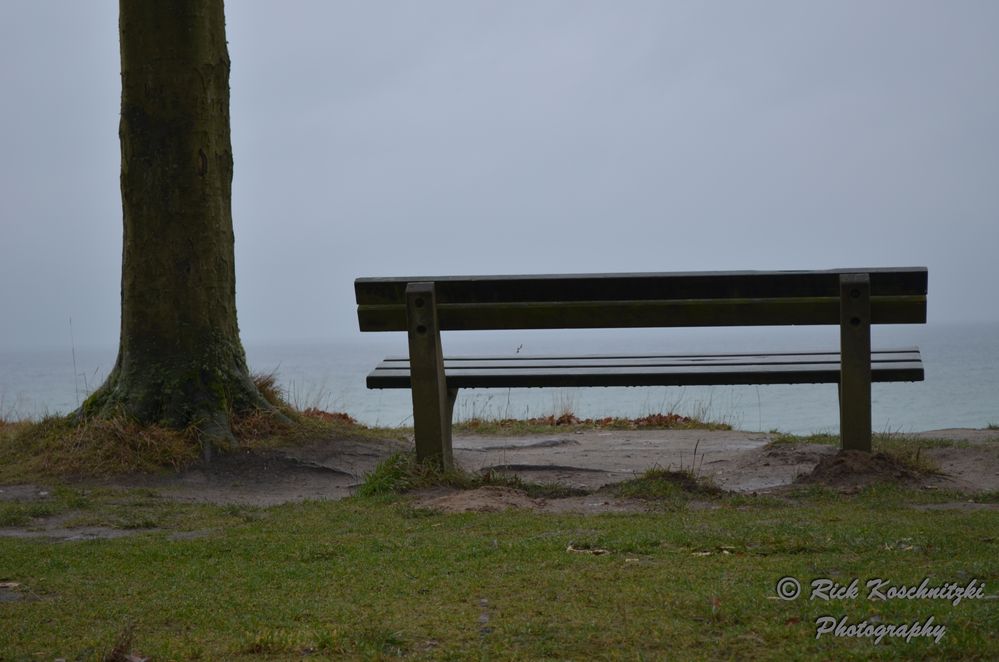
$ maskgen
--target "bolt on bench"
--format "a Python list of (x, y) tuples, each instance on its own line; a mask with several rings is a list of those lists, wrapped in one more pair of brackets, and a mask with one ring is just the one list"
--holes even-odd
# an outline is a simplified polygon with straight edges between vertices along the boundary
[[(871, 442), (871, 382), (922, 381), (925, 375), (918, 347), (870, 350), (870, 324), (926, 323), (927, 268), (920, 267), (811, 271), (646, 273), (557, 275), (360, 278), (354, 282), (361, 331), (408, 331), (409, 357), (387, 358), (367, 376), (367, 388), (412, 388), (417, 459), (452, 466), (451, 431), (453, 405), (459, 388), (634, 386), (839, 383), (841, 447), (869, 451)], [(762, 325), (840, 325), (840, 351), (701, 354), (628, 354), (545, 356), (443, 356), (440, 335), (441, 330), (701, 327)]]

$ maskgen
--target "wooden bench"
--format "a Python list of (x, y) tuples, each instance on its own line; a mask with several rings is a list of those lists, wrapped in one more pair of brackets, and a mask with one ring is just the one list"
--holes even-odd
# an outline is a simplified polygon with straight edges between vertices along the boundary
[[(409, 357), (387, 358), (367, 376), (367, 388), (412, 388), (415, 445), (419, 460), (451, 466), (451, 412), (459, 388), (839, 383), (842, 448), (871, 450), (871, 382), (920, 381), (925, 376), (919, 350), (915, 347), (870, 351), (870, 324), (926, 323), (927, 268), (918, 267), (815, 271), (658, 273), (385, 278), (359, 278), (354, 282), (361, 331), (408, 331)], [(446, 330), (750, 326), (754, 325), (840, 325), (840, 351), (701, 354), (611, 354), (595, 356), (443, 356), (439, 332)]]

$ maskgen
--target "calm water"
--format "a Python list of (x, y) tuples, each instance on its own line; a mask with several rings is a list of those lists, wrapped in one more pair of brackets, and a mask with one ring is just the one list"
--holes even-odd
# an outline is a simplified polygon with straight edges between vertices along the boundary
[[(546, 415), (569, 407), (580, 416), (636, 416), (667, 410), (725, 421), (743, 429), (804, 433), (836, 431), (839, 423), (835, 385), (461, 390), (456, 407), (456, 417)], [(927, 380), (920, 383), (873, 384), (873, 420), (876, 431), (914, 431), (950, 427), (979, 427), (999, 422), (999, 324), (932, 325), (874, 328), (874, 347), (918, 345), (923, 353)], [(364, 386), (364, 376), (383, 356), (406, 354), (405, 334), (359, 334), (353, 339), (319, 344), (247, 345), (250, 368), (257, 372), (274, 372), (296, 405), (344, 411), (369, 424), (396, 425), (410, 422), (411, 406), (409, 391), (368, 391)], [(451, 333), (444, 336), (445, 353), (540, 353), (655, 351), (709, 351), (837, 348), (836, 328), (741, 328), (723, 329), (556, 331)], [(52, 350), (0, 350), (0, 413), (8, 417), (26, 417), (71, 411), (107, 374), (115, 359), (115, 348), (76, 348), (76, 370), (70, 347)]]

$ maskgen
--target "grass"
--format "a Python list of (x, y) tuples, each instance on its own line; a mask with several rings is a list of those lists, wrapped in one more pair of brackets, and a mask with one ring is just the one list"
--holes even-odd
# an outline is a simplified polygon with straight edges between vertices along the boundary
[(37, 421), (4, 426), (0, 431), (0, 480), (11, 481), (30, 479), (42, 476), (105, 476), (123, 473), (156, 471), (165, 468), (181, 468), (199, 458), (199, 444), (193, 430), (176, 431), (153, 425), (141, 425), (124, 417), (109, 419), (94, 419), (76, 423), (65, 416), (54, 416)]
[[(984, 581), (993, 595), (999, 582), (999, 524), (994, 509), (919, 510), (913, 505), (999, 503), (999, 492), (973, 496), (884, 484), (847, 495), (817, 486), (801, 486), (779, 498), (726, 494), (699, 478), (697, 467), (655, 468), (615, 488), (615, 495), (658, 502), (656, 512), (591, 516), (527, 512), (444, 514), (412, 506), (406, 492), (435, 484), (468, 489), (489, 484), (523, 489), (532, 496), (554, 498), (575, 493), (555, 485), (532, 485), (500, 473), (482, 475), (428, 470), (401, 453), (380, 465), (361, 486), (360, 496), (337, 502), (307, 502), (267, 508), (180, 503), (146, 490), (56, 488), (40, 500), (0, 502), (0, 527), (42, 528), (56, 516), (61, 527), (108, 527), (131, 535), (107, 540), (71, 541), (0, 537), (0, 659), (203, 659), (528, 660), (559, 659), (999, 659), (999, 600), (967, 600), (956, 606), (938, 601), (777, 600), (776, 581), (789, 575), (804, 583), (825, 576), (842, 583), (882, 576), (898, 583)], [(0, 481), (22, 481), (28, 476), (182, 466), (197, 441), (180, 432), (159, 440), (160, 431), (130, 428), (124, 419), (74, 432), (62, 418), (30, 422), (0, 421)], [(295, 425), (264, 415), (239, 421), (241, 441), (255, 449), (325, 438), (406, 433), (364, 428), (348, 417), (311, 408), (281, 410)], [(934, 618), (948, 629), (939, 642), (815, 637), (815, 619), (828, 614), (889, 624)], [(554, 418), (523, 423), (484, 422), (466, 430), (523, 433), (605, 426), (640, 427), (640, 422), (609, 419), (581, 421), (568, 411)], [(945, 444), (881, 435), (874, 450), (899, 453)], [(838, 443), (838, 437), (784, 437), (774, 442)], [(695, 421), (649, 420), (654, 425), (702, 425)], [(694, 510), (692, 502), (706, 499), (712, 508)], [(267, 395), (282, 403), (279, 390)]]
[(682, 462), (675, 470), (671, 465), (664, 467), (657, 465), (647, 470), (634, 478), (614, 484), (610, 491), (618, 497), (658, 501), (661, 506), (684, 507), (692, 497), (702, 497), (715, 498), (723, 495), (724, 491), (707, 478), (700, 475), (700, 467), (696, 459), (698, 444), (695, 444), (690, 467), (685, 467)]
[(543, 434), (556, 430), (563, 432), (572, 432), (590, 429), (613, 429), (622, 430), (645, 429), (687, 429), (732, 430), (731, 426), (725, 423), (715, 423), (680, 415), (672, 412), (651, 414), (636, 418), (609, 417), (599, 418), (579, 418), (569, 409), (558, 414), (524, 419), (500, 418), (471, 418), (457, 421), (454, 426), (455, 432), (495, 435)]
[[(556, 498), (579, 493), (556, 485), (532, 485), (502, 473), (472, 474), (428, 469), (406, 452), (392, 456), (367, 477), (357, 497), (337, 502), (307, 502), (267, 508), (180, 503), (145, 490), (55, 488), (40, 500), (0, 502), (0, 526), (40, 530), (51, 520), (63, 527), (104, 527), (128, 533), (126, 537), (75, 542), (0, 537), (0, 586), (1, 598), (0, 659), (128, 659), (129, 655), (166, 659), (542, 660), (547, 659), (999, 659), (999, 600), (967, 600), (956, 606), (937, 601), (779, 600), (774, 591), (778, 580), (789, 575), (804, 583), (825, 576), (841, 583), (880, 576), (901, 583), (983, 580), (989, 588), (999, 584), (999, 526), (995, 510), (966, 508), (968, 501), (999, 504), (999, 493), (973, 496), (884, 484), (846, 495), (819, 486), (801, 486), (776, 498), (727, 494), (700, 478), (698, 467), (656, 467), (612, 489), (615, 496), (652, 501), (654, 512), (598, 515), (544, 514), (526, 511), (450, 514), (414, 507), (406, 493), (422, 487), (445, 485), (463, 489), (494, 485), (521, 489), (534, 497)], [(247, 420), (242, 433), (246, 444), (259, 448), (308, 440), (311, 434), (378, 435), (345, 416), (316, 411), (290, 411), (298, 424), (292, 433), (268, 419)], [(940, 642), (815, 637), (815, 619), (828, 614), (889, 624), (934, 618), (948, 628)], [(18, 442), (28, 449), (70, 453), (46, 445), (67, 432), (55, 420), (30, 423), (0, 422), (0, 463)], [(141, 447), (139, 439), (114, 449), (117, 431), (112, 427), (104, 445), (78, 445), (74, 462), (87, 458), (121, 466)], [(908, 441), (881, 435), (874, 449), (898, 451)], [(777, 438), (776, 442), (838, 443), (838, 437)], [(912, 506), (954, 502), (963, 508), (936, 511)], [(919, 440), (917, 450), (945, 443)], [(530, 423), (566, 428), (557, 421)], [(576, 419), (567, 425), (596, 425)], [(707, 499), (711, 508), (694, 509)]]
[[(999, 584), (999, 523), (993, 511), (920, 511), (911, 504), (958, 500), (959, 496), (882, 487), (848, 496), (804, 489), (790, 501), (718, 495), (711, 510), (680, 509), (628, 515), (545, 515), (523, 511), (451, 515), (406, 509), (406, 497), (384, 493), (337, 502), (311, 502), (260, 509), (175, 503), (141, 491), (76, 492), (52, 496), (59, 506), (75, 509), (92, 523), (114, 526), (126, 508), (140, 508), (156, 526), (119, 539), (77, 542), (0, 538), (0, 582), (14, 583), (19, 599), (3, 602), (0, 654), (4, 659), (109, 659), (129, 653), (160, 659), (407, 659), (411, 660), (626, 659), (996, 659), (999, 654), (999, 600), (967, 600), (956, 606), (939, 601), (777, 600), (774, 586), (785, 575), (803, 582), (826, 576), (838, 582), (882, 576), (898, 583), (984, 580), (992, 595)], [(897, 624), (933, 616), (948, 629), (940, 643), (815, 637), (815, 619), (826, 614)], [(177, 537), (183, 531), (204, 531), (200, 537)], [(646, 482), (665, 478), (650, 472)]]
[[(197, 429), (175, 430), (154, 424), (143, 425), (122, 414), (111, 418), (96, 418), (77, 421), (71, 416), (50, 416), (37, 420), (12, 421), (0, 417), (0, 481), (19, 482), (30, 480), (95, 477), (104, 478), (117, 475), (182, 469), (199, 461), (203, 455)], [(368, 438), (401, 438), (406, 431), (364, 427), (347, 414), (326, 412), (313, 408), (297, 410), (286, 402), (273, 374), (254, 376), (254, 380), (263, 397), (274, 406), (274, 411), (258, 411), (230, 415), (231, 427), (238, 446), (258, 450), (302, 444), (321, 439)]]
[(461, 489), (473, 489), (487, 485), (508, 487), (521, 490), (533, 497), (557, 498), (585, 494), (586, 492), (555, 483), (528, 483), (516, 476), (498, 472), (472, 473), (455, 469), (444, 470), (430, 465), (418, 463), (414, 452), (395, 453), (378, 465), (365, 479), (358, 489), (358, 496), (371, 496), (404, 493), (422, 488), (443, 486)]
[(277, 383), (276, 373), (253, 374), (254, 382), (261, 394), (281, 416), (265, 411), (252, 412), (248, 415), (232, 417), (234, 435), (243, 447), (261, 449), (294, 445), (322, 438), (401, 438), (406, 429), (370, 427), (361, 424), (348, 414), (341, 412), (330, 412), (318, 408), (317, 403), (325, 399), (321, 396), (315, 396), (302, 405), (294, 404), (302, 399), (296, 394), (288, 395)]
[(673, 470), (655, 467), (634, 478), (613, 485), (613, 493), (619, 497), (658, 500), (682, 501), (691, 496), (716, 497), (723, 495), (723, 491), (711, 482), (697, 475), (691, 470)]
[(30, 502), (26, 503), (16, 502), (0, 503), (0, 527), (19, 527), (28, 524), (35, 518), (48, 517), (57, 513), (58, 509), (51, 504)]

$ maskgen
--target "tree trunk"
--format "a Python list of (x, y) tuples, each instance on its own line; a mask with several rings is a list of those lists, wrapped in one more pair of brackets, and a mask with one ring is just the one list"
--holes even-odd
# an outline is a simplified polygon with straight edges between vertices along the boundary
[(229, 115), (229, 62), (222, 0), (186, 0), (156, 1), (120, 0), (119, 22), (122, 90), (120, 127), (121, 163), (120, 181), (124, 226), (120, 346), (117, 361), (105, 384), (83, 406), (84, 415), (103, 415), (120, 411), (143, 422), (179, 428), (195, 425), (211, 438), (229, 437), (229, 416), (253, 408), (269, 408), (250, 379), (238, 333), (235, 299), (234, 242), (231, 209), (232, 156)]

